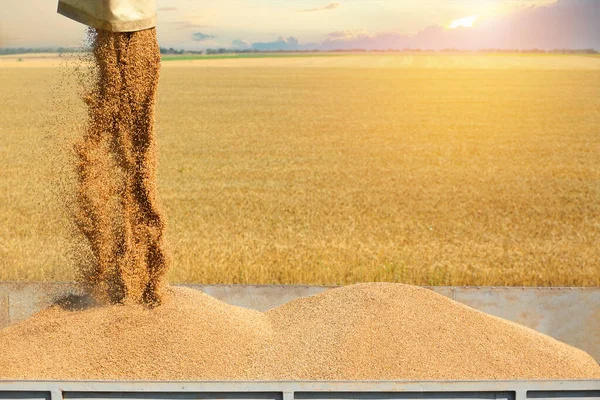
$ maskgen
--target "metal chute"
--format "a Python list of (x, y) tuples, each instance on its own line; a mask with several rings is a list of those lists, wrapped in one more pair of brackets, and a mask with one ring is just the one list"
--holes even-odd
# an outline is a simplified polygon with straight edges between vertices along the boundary
[(83, 24), (99, 29), (114, 32), (129, 32), (138, 31), (151, 28), (156, 26), (156, 0), (59, 0), (58, 7), (58, 13)]

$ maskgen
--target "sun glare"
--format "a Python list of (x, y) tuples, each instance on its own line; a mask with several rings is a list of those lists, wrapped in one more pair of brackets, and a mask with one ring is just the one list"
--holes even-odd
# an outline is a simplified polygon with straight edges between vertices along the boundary
[(454, 20), (450, 23), (448, 27), (451, 29), (453, 29), (461, 27), (468, 28), (472, 27), (474, 23), (477, 19), (477, 15), (473, 15), (471, 16), (470, 16)]

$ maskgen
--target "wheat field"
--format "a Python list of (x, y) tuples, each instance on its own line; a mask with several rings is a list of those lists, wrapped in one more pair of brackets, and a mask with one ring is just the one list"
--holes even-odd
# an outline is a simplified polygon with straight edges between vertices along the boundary
[[(159, 194), (168, 218), (168, 239), (172, 255), (171, 282), (270, 284), (274, 283), (341, 284), (368, 281), (388, 281), (428, 285), (600, 286), (600, 57), (549, 55), (480, 55), (427, 53), (164, 61), (157, 112), (159, 144)], [(67, 148), (86, 120), (72, 64), (49, 59), (0, 59), (0, 280), (70, 280), (74, 278), (68, 221), (70, 169)]]

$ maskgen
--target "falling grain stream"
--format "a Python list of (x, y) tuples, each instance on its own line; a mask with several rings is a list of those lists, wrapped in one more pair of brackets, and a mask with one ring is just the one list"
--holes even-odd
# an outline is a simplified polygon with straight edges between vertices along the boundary
[(93, 260), (81, 269), (83, 282), (97, 299), (114, 303), (128, 302), (155, 305), (161, 302), (161, 283), (168, 266), (163, 237), (165, 224), (156, 199), (156, 154), (154, 122), (156, 93), (160, 67), (160, 53), (154, 28), (142, 31), (120, 33), (90, 30), (93, 48), (95, 76), (93, 84), (85, 99), (88, 109), (88, 124), (83, 138), (76, 144), (78, 185), (76, 203), (75, 223), (91, 246)]

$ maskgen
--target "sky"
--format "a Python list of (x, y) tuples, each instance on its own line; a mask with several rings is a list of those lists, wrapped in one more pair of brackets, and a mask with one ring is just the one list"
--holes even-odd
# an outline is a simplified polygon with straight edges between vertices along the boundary
[[(320, 49), (324, 50), (360, 48), (372, 49), (407, 48), (440, 49), (455, 48), (471, 50), (486, 48), (540, 48), (544, 49), (565, 48), (600, 48), (600, 0), (337, 0), (157, 0), (159, 42), (161, 46), (193, 50), (222, 47), (251, 48), (266, 50)], [(85, 27), (56, 13), (56, 0), (20, 0), (3, 3), (0, 15), (0, 47), (72, 47), (82, 44)], [(463, 18), (456, 28), (451, 30), (452, 22)]]

